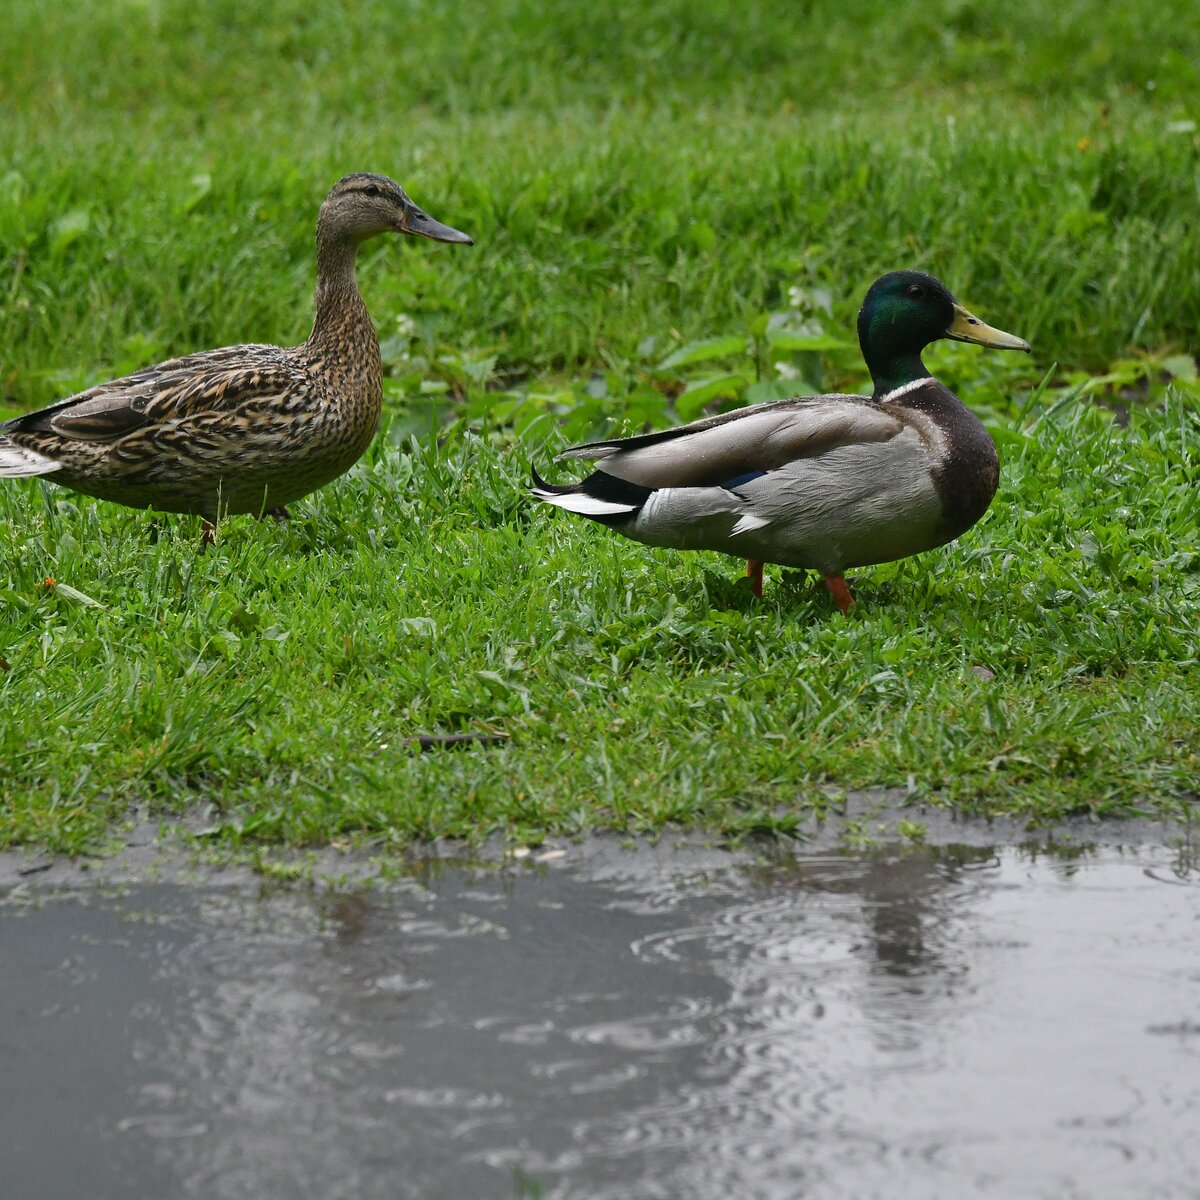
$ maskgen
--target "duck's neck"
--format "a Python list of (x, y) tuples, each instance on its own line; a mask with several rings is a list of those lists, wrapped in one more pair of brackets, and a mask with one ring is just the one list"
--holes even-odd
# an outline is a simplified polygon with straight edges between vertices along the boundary
[(874, 385), (873, 399), (880, 400), (905, 386), (930, 377), (929, 372), (923, 363), (920, 352), (901, 355), (893, 355), (873, 361), (865, 352), (864, 357), (871, 374)]
[(315, 295), (315, 311), (313, 327), (307, 345), (326, 348), (360, 341), (365, 335), (370, 343), (377, 345), (374, 327), (357, 287), (355, 271), (357, 244), (344, 237), (332, 237), (318, 227), (317, 238), (317, 281)]
[(871, 304), (870, 297), (858, 315), (858, 334), (861, 351), (874, 383), (873, 399), (879, 401), (890, 393), (929, 376), (920, 356), (924, 346), (908, 324), (899, 319), (893, 306), (881, 303)]

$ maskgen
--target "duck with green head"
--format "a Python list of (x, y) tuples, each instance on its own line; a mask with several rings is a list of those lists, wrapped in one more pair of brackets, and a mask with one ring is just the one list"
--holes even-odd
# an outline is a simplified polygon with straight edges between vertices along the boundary
[(715, 550), (746, 559), (754, 593), (761, 597), (763, 564), (818, 570), (843, 614), (853, 602), (842, 573), (848, 568), (896, 560), (949, 542), (974, 525), (987, 509), (998, 485), (999, 467), (995, 446), (979, 419), (927, 371), (920, 355), (928, 344), (943, 337), (997, 348), (1030, 350), (1024, 340), (988, 326), (963, 308), (939, 279), (907, 269), (883, 275), (869, 289), (857, 321), (861, 349), (875, 386), (873, 396), (830, 394), (750, 407), (668, 430), (572, 447), (558, 457), (598, 461), (600, 466), (580, 482), (564, 486), (549, 485), (534, 472), (534, 497), (602, 523), (636, 540), (660, 547)]

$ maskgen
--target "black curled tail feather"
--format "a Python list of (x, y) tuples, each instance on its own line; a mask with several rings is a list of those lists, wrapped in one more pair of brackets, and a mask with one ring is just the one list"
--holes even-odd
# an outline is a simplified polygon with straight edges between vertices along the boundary
[(531, 492), (539, 492), (549, 494), (571, 494), (578, 485), (560, 486), (550, 484), (541, 477), (531, 462), (530, 467), (532, 481)]
[(542, 478), (531, 464), (532, 483), (531, 493), (538, 498), (610, 526), (620, 526), (635, 518), (655, 489), (624, 480), (599, 469), (577, 483), (561, 486), (550, 484)]

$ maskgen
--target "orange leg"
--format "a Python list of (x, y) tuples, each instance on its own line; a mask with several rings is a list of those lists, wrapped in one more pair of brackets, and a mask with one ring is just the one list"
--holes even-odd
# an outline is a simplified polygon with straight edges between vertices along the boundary
[(749, 559), (747, 565), (747, 575), (751, 580), (751, 588), (754, 595), (759, 598), (763, 598), (763, 578), (764, 560)]
[(844, 578), (840, 575), (828, 576), (824, 578), (825, 585), (840, 610), (844, 614), (848, 613), (850, 607), (855, 603)]

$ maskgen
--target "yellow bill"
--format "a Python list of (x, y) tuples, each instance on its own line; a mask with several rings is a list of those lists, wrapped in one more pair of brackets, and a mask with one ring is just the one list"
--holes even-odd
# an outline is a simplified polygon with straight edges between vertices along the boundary
[(954, 303), (954, 318), (944, 336), (951, 339), (977, 344), (988, 347), (1030, 351), (1030, 346), (1026, 341), (1016, 336), (988, 325), (972, 314), (960, 304)]

